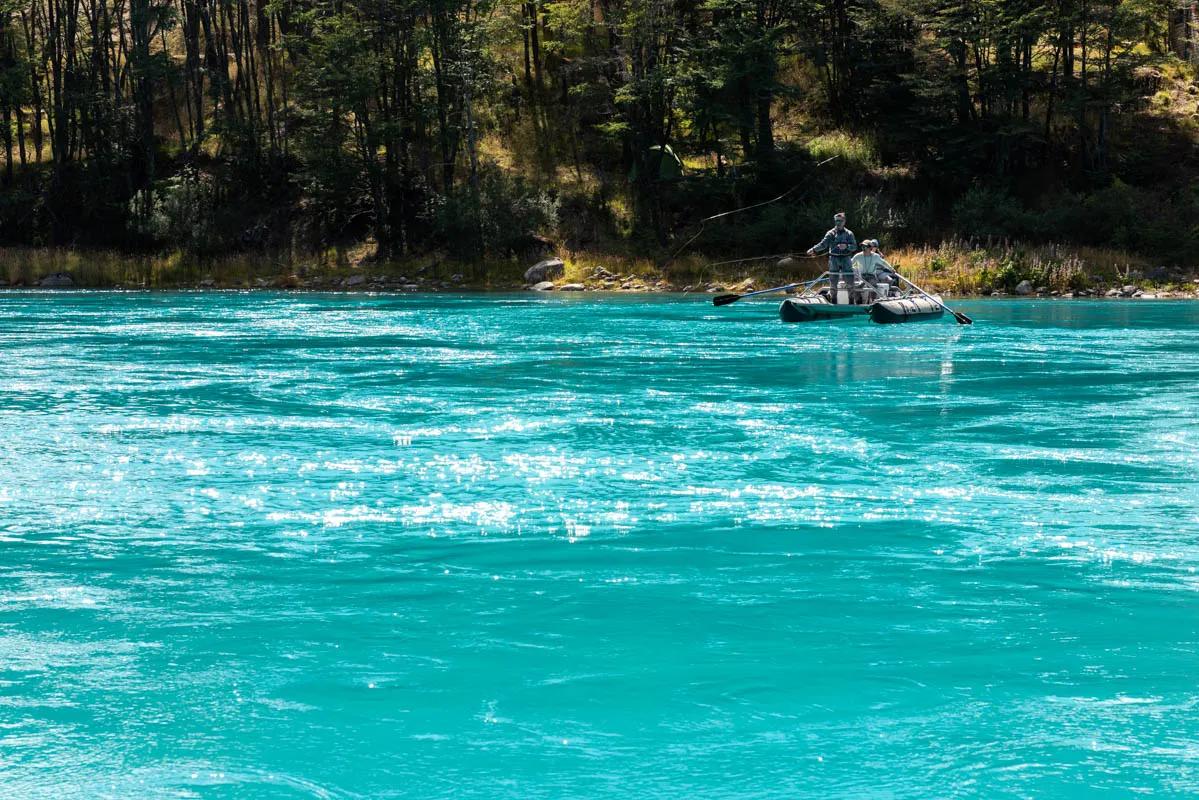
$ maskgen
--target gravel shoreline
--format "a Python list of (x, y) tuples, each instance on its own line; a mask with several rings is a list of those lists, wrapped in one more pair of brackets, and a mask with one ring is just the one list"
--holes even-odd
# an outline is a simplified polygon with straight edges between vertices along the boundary
[[(429, 293), (530, 291), (535, 292), (675, 293), (700, 294), (745, 293), (769, 286), (750, 278), (733, 281), (679, 285), (662, 278), (617, 274), (599, 268), (586, 280), (551, 280), (478, 283), (456, 273), (449, 280), (419, 276), (370, 275), (363, 273), (309, 277), (294, 274), (267, 279), (224, 281), (211, 277), (186, 283), (88, 285), (66, 272), (51, 273), (29, 283), (0, 281), (0, 290), (52, 289), (57, 290), (172, 291), (252, 291), (256, 290), (402, 294)], [(1084, 298), (1121, 299), (1199, 299), (1199, 277), (1182, 283), (1155, 285), (1151, 282), (1098, 285), (1088, 288), (1060, 290), (1023, 281), (1012, 291), (994, 291), (978, 294), (960, 294), (943, 290), (939, 292), (943, 297)]]

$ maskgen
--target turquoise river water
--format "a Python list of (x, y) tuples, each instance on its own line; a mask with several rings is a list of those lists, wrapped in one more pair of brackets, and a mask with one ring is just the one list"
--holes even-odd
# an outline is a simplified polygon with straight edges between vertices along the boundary
[(1199, 776), (1199, 304), (1144, 301), (964, 301), (976, 323), (879, 326), (863, 321), (783, 326), (771, 300), (714, 308), (706, 296), (398, 296), (201, 293), (27, 293), (0, 295), (0, 796), (7, 798), (871, 798), (1195, 796)]

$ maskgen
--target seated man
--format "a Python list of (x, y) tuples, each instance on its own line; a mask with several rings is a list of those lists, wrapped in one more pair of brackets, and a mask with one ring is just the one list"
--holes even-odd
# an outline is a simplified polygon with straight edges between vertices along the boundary
[(891, 285), (899, 283), (894, 269), (878, 252), (879, 241), (872, 239), (867, 239), (862, 242), (862, 251), (853, 257), (852, 262), (855, 284), (873, 287), (879, 296), (886, 298), (889, 294)]

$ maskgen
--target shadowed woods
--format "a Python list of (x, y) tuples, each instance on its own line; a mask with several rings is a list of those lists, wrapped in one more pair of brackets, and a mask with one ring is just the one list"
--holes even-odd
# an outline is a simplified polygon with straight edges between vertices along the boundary
[[(5, 158), (0, 183), (0, 242), (50, 251), (6, 251), (7, 282), (34, 283), (47, 273), (37, 263), (89, 252), (72, 279), (91, 285), (297, 285), (364, 274), (406, 285), (512, 285), (539, 257), (561, 255), (573, 280), (595, 283), (596, 268), (678, 288), (744, 278), (771, 279), (773, 258), (712, 267), (713, 262), (802, 251), (819, 236), (835, 208), (847, 210), (852, 228), (905, 255), (910, 272), (950, 291), (1013, 291), (1022, 280), (1059, 291), (1116, 279), (1184, 283), (1199, 224), (1193, 181), (1199, 88), (1169, 2), (935, 3), (928, 1), (720, 0), (702, 4), (648, 0), (500, 4), (483, 0), (317, 3), (300, 0), (16, 0), (0, 8), (0, 104)], [(788, 193), (783, 200), (705, 227), (696, 237), (699, 219)], [(142, 260), (121, 270), (102, 266), (119, 255)], [(695, 236), (678, 260), (667, 258)]]

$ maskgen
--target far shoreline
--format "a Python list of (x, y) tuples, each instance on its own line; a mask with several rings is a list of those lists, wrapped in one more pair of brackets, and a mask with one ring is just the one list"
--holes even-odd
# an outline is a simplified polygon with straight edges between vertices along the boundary
[[(560, 258), (550, 255), (476, 263), (457, 262), (432, 254), (399, 261), (373, 260), (361, 250), (305, 256), (253, 254), (200, 259), (179, 253), (141, 254), (61, 248), (0, 247), (0, 291), (44, 290), (67, 291), (269, 291), (380, 295), (514, 292), (695, 295), (742, 294), (814, 278), (824, 269), (823, 259), (757, 259), (726, 270), (702, 253), (660, 260), (607, 252), (571, 252)], [(1199, 271), (1192, 267), (1153, 266), (1126, 253), (1053, 245), (988, 244), (952, 241), (933, 247), (898, 249), (889, 254), (893, 265), (921, 289), (949, 298), (1085, 299), (1090, 298), (1164, 299), (1199, 299)]]
[[(0, 286), (0, 294), (27, 294), (64, 295), (98, 293), (125, 294), (271, 294), (296, 295), (373, 296), (485, 295), (574, 296), (596, 296), (629, 297), (645, 295), (672, 295), (682, 298), (712, 298), (724, 291), (645, 288), (634, 289), (588, 288), (563, 291), (554, 289), (537, 290), (529, 286), (478, 286), (464, 285), (455, 287), (410, 289), (369, 286), (349, 288), (329, 287), (227, 286), (176, 285), (172, 286), (33, 286)], [(1199, 287), (1193, 292), (1166, 290), (1139, 291), (1134, 294), (1109, 295), (1099, 292), (1057, 292), (1022, 295), (1013, 293), (959, 294), (945, 291), (937, 292), (939, 296), (956, 300), (979, 301), (1011, 300), (1028, 301), (1086, 300), (1107, 302), (1118, 301), (1199, 301)], [(759, 301), (781, 300), (787, 293), (779, 292), (773, 295), (763, 295)]]

